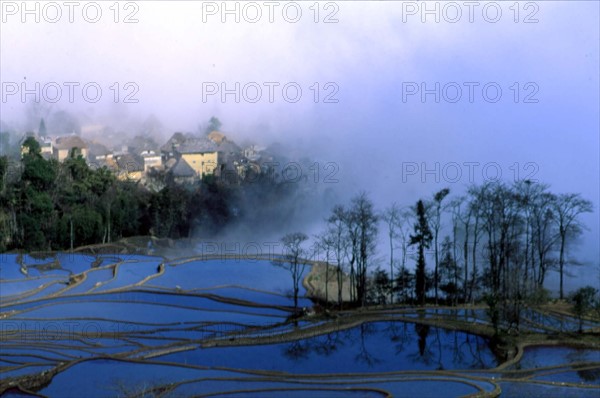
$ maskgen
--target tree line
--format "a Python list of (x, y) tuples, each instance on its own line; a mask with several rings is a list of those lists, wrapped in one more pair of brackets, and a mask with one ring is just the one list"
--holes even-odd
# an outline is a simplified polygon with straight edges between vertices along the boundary
[(10, 171), (8, 157), (0, 157), (0, 252), (12, 250), (39, 251), (65, 250), (84, 245), (113, 242), (125, 237), (144, 235), (169, 238), (210, 237), (237, 223), (257, 224), (259, 217), (281, 219), (265, 215), (278, 209), (278, 204), (291, 202), (296, 195), (297, 186), (274, 178), (271, 171), (261, 174), (250, 183), (234, 183), (208, 176), (193, 184), (176, 184), (168, 174), (161, 175), (164, 188), (156, 193), (135, 182), (121, 181), (107, 168), (91, 168), (75, 149), (64, 162), (42, 158), (39, 142), (29, 137), (23, 144), (24, 151), (18, 172)]
[[(569, 249), (586, 228), (579, 217), (593, 210), (592, 203), (577, 194), (556, 194), (551, 192), (548, 185), (525, 180), (511, 184), (496, 181), (470, 186), (464, 194), (452, 197), (448, 188), (435, 192), (432, 197), (419, 200), (415, 205), (402, 208), (395, 203), (382, 211), (377, 211), (366, 193), (357, 194), (347, 205), (335, 205), (326, 219), (323, 232), (316, 236), (314, 246), (304, 249), (303, 255), (325, 262), (325, 297), (329, 298), (328, 280), (336, 280), (337, 302), (341, 309), (344, 276), (348, 274), (351, 301), (354, 305), (400, 303), (423, 305), (427, 303), (453, 305), (485, 301), (489, 306), (490, 317), (496, 329), (502, 324), (518, 328), (519, 316), (525, 304), (547, 299), (548, 293), (543, 286), (549, 271), (558, 271), (560, 280), (559, 298), (565, 298), (564, 279), (569, 267), (578, 263), (569, 255)], [(281, 241), (288, 250), (292, 241), (296, 260), (302, 243), (309, 240), (307, 235), (287, 234)], [(376, 250), (380, 232), (387, 243), (387, 255), (381, 257)]]

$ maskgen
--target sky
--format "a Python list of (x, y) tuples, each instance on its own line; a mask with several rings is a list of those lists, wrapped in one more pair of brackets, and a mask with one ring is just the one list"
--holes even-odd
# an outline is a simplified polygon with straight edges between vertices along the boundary
[[(458, 194), (470, 183), (499, 177), (508, 182), (521, 177), (548, 183), (554, 192), (578, 192), (594, 202), (595, 212), (583, 218), (589, 230), (578, 247), (580, 259), (593, 266), (576, 272), (598, 274), (600, 261), (598, 208), (600, 192), (599, 59), (599, 1), (471, 2), (417, 2), (375, 1), (365, 2), (198, 2), (194, 1), (76, 2), (72, 9), (63, 2), (27, 2), (28, 14), (21, 2), (1, 1), (0, 38), (1, 120), (11, 126), (25, 126), (25, 111), (35, 94), (23, 94), (23, 88), (38, 92), (40, 101), (50, 108), (85, 113), (91, 119), (126, 125), (154, 114), (169, 131), (194, 131), (214, 114), (223, 122), (223, 130), (235, 139), (285, 143), (320, 160), (321, 178), (334, 171), (340, 189), (352, 193), (365, 189), (380, 208), (394, 201), (408, 205), (446, 186)], [(53, 103), (59, 86), (62, 98)], [(69, 84), (75, 90), (69, 102)], [(325, 169), (331, 162), (337, 167)]]

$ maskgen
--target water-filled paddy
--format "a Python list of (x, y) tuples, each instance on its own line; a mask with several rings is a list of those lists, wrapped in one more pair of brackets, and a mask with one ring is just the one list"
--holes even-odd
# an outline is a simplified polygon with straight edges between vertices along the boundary
[(558, 365), (567, 363), (582, 362), (600, 362), (600, 350), (581, 349), (569, 347), (538, 346), (525, 348), (521, 361), (513, 368), (518, 369), (532, 369)]
[[(150, 285), (172, 288), (178, 288), (184, 290), (204, 288), (211, 288), (228, 285), (240, 285), (282, 294), (292, 291), (290, 272), (281, 266), (264, 260), (243, 261), (239, 260), (208, 260), (206, 261), (194, 261), (173, 265), (168, 265), (167, 268), (172, 267), (175, 271), (170, 269), (162, 276), (150, 282)], [(300, 285), (300, 296), (305, 295), (305, 289)]]
[[(398, 396), (459, 396), (497, 389), (496, 376), (513, 396), (517, 383), (503, 377), (518, 369), (529, 369), (525, 386), (533, 391), (547, 391), (532, 383), (567, 382), (596, 386), (600, 359), (597, 351), (550, 347), (528, 348), (520, 362), (512, 366), (511, 371), (484, 373), (499, 364), (486, 339), (468, 333), (401, 321), (403, 317), (414, 322), (436, 319), (453, 319), (467, 323), (490, 324), (483, 308), (455, 309), (442, 308), (419, 311), (408, 308), (381, 312), (382, 319), (336, 328), (336, 320), (308, 315), (294, 322), (291, 274), (282, 264), (264, 260), (224, 260), (182, 259), (170, 262), (159, 256), (58, 254), (45, 257), (2, 255), (0, 265), (0, 329), (2, 341), (0, 364), (3, 379), (51, 370), (60, 364), (73, 364), (57, 374), (40, 392), (48, 396), (63, 396), (64, 390), (75, 396), (112, 396), (162, 387), (169, 382), (175, 396), (193, 395), (200, 391), (218, 396), (305, 396), (309, 395), (375, 397), (388, 393)], [(571, 327), (572, 319), (563, 316), (533, 314), (536, 324), (528, 328)], [(299, 306), (310, 310), (313, 304), (306, 296), (304, 287), (300, 286)], [(573, 369), (558, 365), (583, 362), (586, 367)], [(220, 346), (212, 347), (215, 338)], [(559, 368), (545, 369), (553, 364)]]
[[(95, 397), (114, 396), (117, 391), (121, 393), (139, 391), (142, 386), (148, 388), (174, 383), (177, 387), (173, 390), (174, 396), (186, 396), (200, 393), (215, 393), (214, 394), (244, 390), (253, 392), (242, 396), (290, 396), (306, 396), (309, 392), (325, 394), (316, 396), (331, 396), (329, 392), (337, 394), (332, 396), (381, 396), (381, 391), (388, 391), (397, 396), (448, 396), (448, 391), (459, 396), (477, 392), (479, 388), (490, 392), (494, 387), (489, 383), (457, 377), (422, 377), (411, 375), (394, 375), (357, 377), (356, 375), (349, 377), (324, 377), (306, 376), (296, 379), (283, 375), (256, 374), (222, 369), (210, 369), (180, 365), (169, 365), (159, 361), (149, 361), (145, 363), (105, 360), (94, 360), (80, 363), (70, 368), (55, 377), (51, 384), (40, 392), (52, 396), (56, 395), (61, 391), (71, 391), (78, 396)], [(77, 380), (85, 377), (88, 383), (78, 383)], [(378, 391), (377, 395), (371, 395)]]
[(582, 388), (567, 386), (532, 383), (498, 382), (502, 390), (502, 397), (512, 398), (533, 397), (564, 398), (598, 398), (599, 389)]
[(486, 368), (495, 367), (497, 363), (485, 339), (460, 332), (452, 332), (420, 325), (394, 322), (376, 322), (361, 325), (350, 329), (288, 343), (235, 347), (202, 348), (161, 357), (163, 361), (183, 362), (205, 366), (280, 371), (300, 373), (342, 373), (385, 372), (414, 369), (419, 370)]
[(2, 283), (2, 289), (0, 296), (4, 300), (14, 300), (20, 298), (20, 296), (25, 295), (29, 292), (33, 292), (39, 289), (47, 287), (57, 283), (66, 282), (67, 278), (56, 275), (48, 276), (29, 278), (24, 279), (7, 281)]

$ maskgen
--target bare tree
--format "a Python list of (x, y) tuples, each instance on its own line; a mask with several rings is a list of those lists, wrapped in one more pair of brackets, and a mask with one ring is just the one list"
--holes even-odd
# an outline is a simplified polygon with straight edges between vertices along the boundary
[(445, 188), (435, 193), (433, 202), (431, 208), (430, 208), (433, 214), (429, 217), (431, 225), (431, 229), (433, 230), (434, 250), (435, 261), (434, 276), (435, 304), (439, 303), (438, 302), (439, 269), (439, 249), (438, 240), (441, 227), (442, 201), (450, 192), (449, 188)]
[(506, 287), (507, 267), (515, 242), (516, 237), (514, 233), (513, 227), (518, 221), (519, 214), (513, 191), (503, 183), (497, 182), (491, 182), (484, 185), (480, 204), (482, 205), (481, 210), (483, 221), (483, 227), (487, 236), (487, 251), (489, 263), (488, 282), (492, 288), (492, 294), (496, 299), (500, 293), (504, 294), (506, 291), (500, 288)]
[(338, 303), (341, 310), (343, 303), (343, 281), (344, 277), (343, 266), (344, 259), (347, 255), (349, 242), (345, 221), (346, 217), (346, 211), (343, 206), (338, 205), (333, 208), (332, 213), (327, 220), (328, 228), (327, 234), (331, 237), (333, 253), (336, 263), (336, 270), (338, 293)]
[(533, 231), (533, 208), (536, 196), (548, 187), (540, 184), (534, 184), (529, 180), (515, 182), (514, 188), (516, 191), (516, 198), (519, 204), (523, 217), (525, 225), (525, 231), (523, 256), (524, 264), (524, 272), (522, 280), (522, 285), (524, 289), (531, 289), (535, 287), (529, 282), (530, 278), (534, 281), (535, 267), (534, 253), (535, 245)]
[(346, 252), (346, 256), (348, 260), (349, 268), (350, 290), (350, 301), (355, 302), (356, 298), (358, 281), (357, 282), (356, 267), (359, 256), (360, 245), (359, 244), (359, 229), (358, 224), (356, 221), (356, 214), (349, 209), (343, 213), (343, 220), (346, 230), (348, 249)]
[(554, 220), (558, 229), (559, 239), (559, 262), (560, 284), (560, 299), (564, 299), (563, 283), (564, 267), (565, 263), (566, 245), (568, 239), (573, 239), (582, 233), (584, 226), (577, 218), (580, 214), (593, 211), (593, 204), (588, 200), (584, 199), (578, 194), (561, 194), (556, 196), (552, 204), (555, 216)]
[[(464, 271), (462, 287), (462, 291), (463, 301), (467, 302), (468, 260), (468, 234), (471, 215), (464, 210), (465, 199), (464, 195), (459, 197), (454, 198), (449, 205), (452, 210), (452, 229), (453, 233), (452, 237), (453, 253), (454, 260), (458, 263), (459, 261), (459, 255), (457, 250), (457, 246), (459, 242), (459, 233), (462, 226), (463, 230), (462, 232), (463, 240), (463, 250), (462, 255), (464, 267)], [(458, 280), (456, 284), (458, 289)]]
[(396, 278), (398, 283), (396, 287), (406, 301), (407, 297), (406, 293), (410, 287), (411, 283), (410, 273), (406, 268), (406, 262), (408, 255), (408, 248), (410, 241), (410, 234), (412, 226), (411, 224), (414, 212), (410, 208), (406, 208), (400, 212), (400, 220), (397, 231), (401, 252), (399, 272), (399, 277)]
[[(469, 202), (467, 196), (461, 196), (456, 198), (451, 202), (453, 227), (453, 247), (454, 259), (458, 262), (459, 255), (456, 248), (459, 239), (458, 232), (462, 231), (462, 249), (463, 271), (464, 271), (462, 288), (463, 292), (463, 300), (465, 303), (471, 300), (472, 292), (472, 285), (469, 280), (470, 239), (473, 232), (474, 227), (473, 223), (475, 219), (475, 209), (471, 202)], [(474, 275), (474, 270), (471, 271)]]
[[(474, 297), (473, 291), (475, 287), (478, 276), (477, 259), (478, 261), (478, 251), (477, 251), (480, 240), (483, 233), (482, 211), (485, 191), (486, 191), (486, 186), (479, 187), (473, 186), (469, 188), (470, 203), (469, 201), (469, 213), (472, 218), (471, 224), (472, 226), (472, 240), (471, 255), (472, 271), (469, 286), (468, 300), (471, 301)], [(468, 248), (468, 241), (466, 245)]]
[(553, 203), (556, 197), (544, 188), (535, 195), (532, 205), (532, 236), (537, 258), (537, 264), (538, 268), (536, 276), (537, 287), (539, 288), (543, 286), (546, 274), (552, 263), (550, 256), (551, 251), (554, 249), (557, 241), (557, 235), (554, 230), (555, 225), (553, 221), (555, 216), (553, 210)]
[(306, 252), (302, 245), (308, 238), (306, 234), (299, 232), (290, 233), (281, 238), (281, 242), (283, 243), (286, 252), (284, 257), (288, 265), (288, 269), (292, 275), (293, 287), (294, 309), (296, 312), (298, 308), (298, 296), (300, 280), (305, 270), (306, 264), (303, 258), (306, 254)]
[(394, 203), (384, 211), (381, 217), (387, 226), (390, 254), (389, 264), (390, 270), (390, 303), (393, 304), (394, 284), (394, 256), (395, 242), (398, 237), (399, 232), (398, 231), (401, 227), (400, 223), (401, 221), (401, 216), (400, 209), (396, 203)]
[(373, 204), (365, 192), (361, 192), (351, 200), (351, 205), (350, 212), (352, 215), (351, 219), (354, 224), (353, 230), (357, 232), (357, 243), (356, 247), (358, 250), (357, 263), (357, 277), (356, 282), (357, 300), (363, 307), (366, 303), (367, 271), (370, 257), (374, 254), (378, 230), (377, 225), (378, 217), (375, 212)]

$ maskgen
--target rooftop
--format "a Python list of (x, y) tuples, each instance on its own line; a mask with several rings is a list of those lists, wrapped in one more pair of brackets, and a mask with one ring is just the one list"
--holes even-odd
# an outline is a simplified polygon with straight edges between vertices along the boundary
[(81, 137), (74, 135), (66, 136), (56, 138), (54, 145), (55, 148), (59, 149), (86, 148), (88, 147)]
[(195, 172), (189, 164), (182, 158), (180, 158), (171, 170), (171, 173), (176, 177), (193, 177), (197, 174)]
[(182, 154), (200, 153), (204, 153), (215, 152), (217, 151), (215, 144), (211, 141), (207, 139), (191, 139), (187, 140), (177, 148), (177, 151)]

